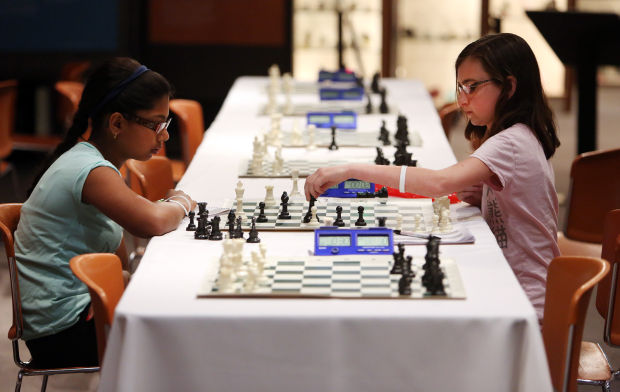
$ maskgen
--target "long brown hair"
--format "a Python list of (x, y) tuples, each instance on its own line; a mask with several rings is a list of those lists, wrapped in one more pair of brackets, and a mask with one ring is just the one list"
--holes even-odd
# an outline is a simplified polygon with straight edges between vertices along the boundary
[[(526, 125), (534, 132), (541, 144), (547, 159), (554, 155), (556, 148), (560, 145), (552, 113), (543, 90), (537, 61), (533, 52), (525, 40), (514, 34), (503, 33), (485, 36), (466, 46), (459, 55), (455, 64), (456, 72), (465, 59), (470, 58), (477, 59), (493, 81), (500, 86), (501, 91), (495, 107), (494, 121), (488, 129), (484, 126), (475, 126), (469, 121), (465, 130), (465, 135), (468, 140), (478, 140), (482, 143), (489, 138), (517, 123), (522, 123)], [(516, 89), (510, 97), (511, 84), (509, 76), (516, 78)]]

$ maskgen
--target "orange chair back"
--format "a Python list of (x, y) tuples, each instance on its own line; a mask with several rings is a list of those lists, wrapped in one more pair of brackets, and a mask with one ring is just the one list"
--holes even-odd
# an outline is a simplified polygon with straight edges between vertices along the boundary
[[(596, 307), (601, 316), (606, 319), (605, 340), (608, 344), (620, 346), (620, 291), (618, 287), (618, 277), (620, 262), (620, 209), (609, 211), (605, 217), (604, 230), (604, 234), (601, 257), (610, 263), (612, 272), (601, 281), (598, 287), (596, 301)], [(611, 313), (608, 317), (610, 297), (612, 300), (612, 306)]]
[[(64, 80), (55, 83), (55, 89), (58, 93), (60, 98), (58, 104), (57, 113), (58, 121), (63, 124), (63, 128), (67, 129), (71, 126), (74, 116), (78, 109), (79, 104), (84, 88), (84, 84), (80, 82)], [(88, 140), (91, 131), (90, 126), (82, 136), (83, 140)]]
[(5, 81), (0, 81), (0, 161), (9, 156), (13, 148), (12, 135), (14, 128), (16, 108), (17, 92), (18, 82), (15, 80), (7, 80)]
[(82, 82), (84, 80), (84, 76), (85, 72), (89, 69), (91, 65), (91, 61), (77, 61), (65, 63), (62, 67), (60, 73), (60, 79), (62, 80)]
[(21, 307), (21, 298), (19, 292), (19, 287), (14, 247), (14, 240), (13, 235), (17, 227), (19, 221), (22, 204), (18, 203), (11, 203), (9, 204), (0, 204), (0, 237), (3, 241), (8, 263), (11, 286), (13, 309), (13, 322), (8, 334), (9, 339), (13, 340), (21, 338), (23, 327), (23, 321)]
[(620, 208), (620, 177), (619, 173), (620, 163), (620, 148), (618, 149), (597, 151), (580, 154), (573, 162), (570, 174), (571, 178), (570, 201), (567, 220), (566, 237), (573, 240), (601, 243), (603, 238), (603, 222), (608, 211)]
[(141, 161), (129, 159), (126, 163), (127, 168), (129, 171), (131, 188), (135, 191), (151, 201), (155, 201), (164, 198), (167, 191), (174, 188), (174, 183), (172, 175), (172, 167), (169, 159), (161, 156), (154, 156), (146, 161)]
[(191, 161), (198, 147), (202, 141), (203, 135), (205, 131), (202, 106), (197, 101), (184, 99), (174, 99), (170, 101), (170, 109), (176, 116), (178, 123), (178, 128), (180, 132), (182, 147), (182, 155), (186, 168)]
[(121, 261), (116, 255), (104, 253), (96, 253), (94, 254), (86, 254), (73, 257), (70, 261), (70, 268), (77, 277), (88, 286), (89, 291), (94, 312), (98, 351), (99, 363), (103, 365), (103, 360), (107, 339), (107, 334), (113, 322), (115, 309), (124, 291)]
[(561, 256), (553, 259), (548, 268), (544, 315), (542, 332), (549, 364), (551, 377), (554, 388), (558, 391), (576, 392), (579, 357), (585, 317), (592, 289), (609, 272), (609, 263), (599, 258)]

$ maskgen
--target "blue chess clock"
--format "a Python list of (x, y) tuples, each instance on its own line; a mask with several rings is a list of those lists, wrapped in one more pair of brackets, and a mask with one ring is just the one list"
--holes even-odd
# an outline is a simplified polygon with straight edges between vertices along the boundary
[(332, 72), (324, 70), (319, 70), (318, 82), (325, 82), (327, 81), (332, 82), (356, 82), (357, 80), (355, 73), (351, 72), (342, 71), (338, 71)]
[(362, 193), (366, 194), (370, 193), (374, 193), (375, 189), (375, 184), (373, 183), (362, 181), (355, 179), (349, 179), (333, 187), (326, 190), (321, 196), (322, 197), (358, 198), (358, 194)]
[(307, 113), (307, 124), (314, 124), (318, 128), (330, 128), (334, 126), (339, 129), (356, 129), (357, 119), (357, 114), (352, 111), (344, 111), (342, 112), (311, 112)]
[(326, 226), (315, 230), (315, 246), (314, 255), (319, 256), (350, 255), (354, 254), (359, 255), (367, 255), (384, 254), (391, 255), (393, 252), (393, 230), (386, 227), (364, 228), (341, 228)]
[(340, 100), (359, 101), (363, 99), (364, 95), (364, 87), (349, 87), (345, 88), (327, 87), (321, 87), (319, 91), (320, 100)]

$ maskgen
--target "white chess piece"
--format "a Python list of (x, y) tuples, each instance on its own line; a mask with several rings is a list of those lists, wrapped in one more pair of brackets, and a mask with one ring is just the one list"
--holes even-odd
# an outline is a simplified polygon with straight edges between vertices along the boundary
[(259, 243), (259, 249), (263, 263), (264, 262), (265, 264), (266, 260), (266, 255), (267, 251), (266, 246), (263, 242)]
[(273, 173), (276, 174), (280, 174), (282, 171), (284, 162), (282, 156), (282, 151), (281, 146), (279, 146), (276, 151), (274, 156), (273, 167)]
[(303, 141), (302, 134), (299, 128), (299, 124), (298, 120), (294, 120), (291, 136), (291, 144), (297, 146), (302, 145)]
[(308, 139), (307, 150), (312, 150), (316, 149), (315, 138), (316, 125), (310, 123), (307, 127)]
[(439, 225), (438, 227), (439, 220), (439, 216), (437, 213), (433, 213), (431, 234), (432, 233), (437, 233), (439, 230)]
[(266, 185), (265, 188), (266, 192), (266, 196), (265, 197), (264, 202), (266, 206), (272, 206), (276, 205), (275, 199), (274, 197), (273, 190), (274, 186), (272, 185)]
[(415, 225), (414, 232), (418, 233), (422, 233), (426, 232), (422, 214), (416, 214), (414, 220), (415, 218)]
[(398, 214), (396, 217), (396, 230), (400, 232), (402, 231), (402, 228), (403, 218), (401, 214)]
[(320, 223), (317, 218), (317, 208), (316, 206), (312, 206), (311, 211), (311, 219), (309, 223), (306, 225), (313, 226), (320, 226)]
[(450, 232), (452, 230), (452, 226), (450, 218), (450, 213), (449, 209), (443, 209), (441, 213), (440, 222), (440, 226), (439, 224), (440, 231), (446, 233), (446, 232)]
[(324, 219), (324, 226), (333, 226), (334, 219), (331, 217), (326, 216)]
[(245, 214), (243, 210), (243, 198), (244, 192), (243, 183), (239, 180), (235, 189), (236, 197), (236, 216), (242, 218), (242, 220), (245, 220)]
[(291, 174), (292, 176), (293, 186), (291, 191), (289, 195), (291, 199), (301, 197), (301, 193), (299, 191), (298, 186), (299, 172), (296, 168), (295, 170), (292, 170)]
[(264, 275), (264, 260), (261, 254), (255, 251), (252, 251), (251, 254), (252, 259), (256, 273), (257, 277), (257, 280), (258, 284), (262, 284), (266, 283), (266, 278)]

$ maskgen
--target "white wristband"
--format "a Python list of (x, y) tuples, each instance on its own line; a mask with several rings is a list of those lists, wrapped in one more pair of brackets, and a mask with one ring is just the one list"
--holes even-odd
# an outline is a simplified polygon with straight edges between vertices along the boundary
[(171, 199), (167, 199), (166, 202), (171, 202), (177, 204), (182, 207), (183, 210), (185, 215), (183, 216), (187, 216), (188, 214), (188, 209), (180, 202), (176, 200)]
[(185, 196), (178, 194), (180, 195), (174, 195), (168, 198), (169, 199), (171, 199), (175, 197), (179, 197), (186, 201), (187, 201), (188, 205), (188, 210), (191, 209), (191, 204), (192, 206), (191, 200), (190, 200)]
[(399, 183), (399, 191), (402, 193), (406, 192), (405, 191), (406, 174), (407, 166), (401, 166), (400, 178)]

